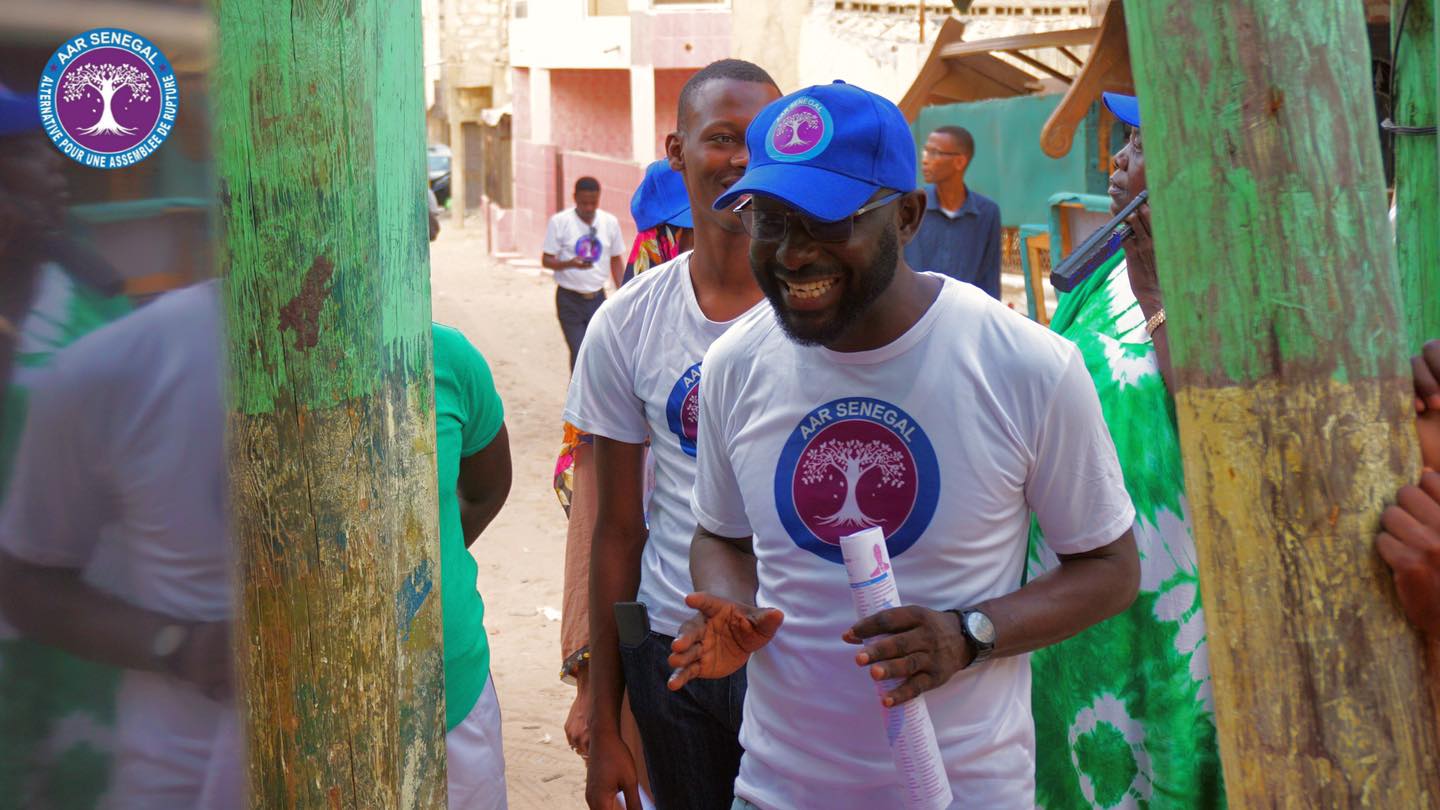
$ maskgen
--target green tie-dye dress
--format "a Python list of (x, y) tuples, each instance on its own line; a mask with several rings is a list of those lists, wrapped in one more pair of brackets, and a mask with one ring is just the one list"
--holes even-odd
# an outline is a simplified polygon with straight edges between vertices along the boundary
[[(1067, 641), (1032, 654), (1032, 704), (1037, 736), (1037, 805), (1048, 810), (1079, 808), (1214, 808), (1226, 805), (1213, 716), (1213, 697), (1193, 535), (1188, 512), (1173, 404), (1165, 389), (1141, 310), (1130, 288), (1123, 254), (1118, 254), (1080, 287), (1062, 298), (1051, 327), (1078, 346), (1091, 373), (1137, 514), (1134, 530), (1142, 567), (1139, 595), (1129, 610)], [(1059, 564), (1032, 522), (1027, 576), (1033, 578)]]

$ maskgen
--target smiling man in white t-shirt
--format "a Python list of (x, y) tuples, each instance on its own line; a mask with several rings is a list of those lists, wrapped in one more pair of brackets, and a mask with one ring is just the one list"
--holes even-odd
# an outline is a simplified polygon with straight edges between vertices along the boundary
[[(589, 690), (592, 698), (587, 799), (593, 810), (612, 809), (617, 791), (625, 791), (629, 807), (636, 807), (634, 756), (620, 739), (619, 718), (622, 696), (627, 693), (640, 732), (656, 805), (665, 810), (723, 810), (729, 806), (741, 754), (738, 736), (744, 688), (743, 671), (670, 693), (665, 687), (669, 649), (682, 621), (691, 615), (683, 600), (690, 589), (688, 556), (695, 525), (689, 504), (695, 471), (700, 362), (710, 344), (747, 313), (766, 308), (745, 257), (748, 240), (736, 214), (712, 209), (711, 202), (743, 176), (748, 159), (743, 136), (752, 118), (780, 94), (769, 74), (751, 63), (727, 58), (696, 72), (681, 91), (676, 132), (666, 136), (671, 166), (683, 174), (693, 213), (695, 249), (634, 278), (597, 314), (572, 379), (565, 420), (594, 435), (598, 507), (591, 553)], [(615, 602), (641, 602), (648, 608), (648, 620), (631, 626), (634, 636), (619, 633), (613, 610)], [(653, 459), (655, 486), (647, 511), (643, 502), (646, 441)]]
[[(672, 689), (749, 664), (735, 807), (768, 810), (839, 810), (902, 806), (901, 778), (892, 759), (874, 682), (900, 679), (883, 700), (893, 706), (924, 692), (955, 799), (952, 807), (1032, 808), (1034, 788), (1034, 740), (1027, 652), (1066, 638), (1124, 609), (1135, 596), (1139, 567), (1131, 530), (1133, 511), (1088, 372), (1075, 347), (971, 287), (935, 274), (910, 272), (899, 252), (923, 220), (925, 197), (915, 190), (914, 146), (905, 119), (889, 100), (837, 82), (785, 96), (758, 115), (746, 133), (751, 159), (746, 175), (715, 203), (727, 207), (749, 193), (740, 216), (751, 237), (750, 265), (771, 306), (746, 317), (713, 344), (704, 361), (693, 510), (698, 526), (689, 561), (696, 592), (686, 599), (700, 614), (687, 621), (674, 645)], [(903, 604), (857, 623), (838, 538), (876, 525), (884, 530)], [(1062, 563), (1054, 571), (1020, 587), (1032, 513)]]
[(542, 266), (553, 272), (557, 287), (557, 314), (570, 354), (570, 367), (574, 368), (579, 349), (590, 321), (605, 299), (604, 288), (607, 277), (618, 287), (622, 277), (622, 239), (618, 220), (614, 215), (599, 209), (600, 185), (596, 178), (585, 176), (576, 181), (573, 194), (574, 206), (556, 214), (549, 220), (543, 245)]

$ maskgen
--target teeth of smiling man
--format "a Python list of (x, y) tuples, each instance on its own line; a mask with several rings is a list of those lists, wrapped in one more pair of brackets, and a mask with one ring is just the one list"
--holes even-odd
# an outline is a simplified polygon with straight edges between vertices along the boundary
[(786, 283), (790, 295), (798, 299), (805, 299), (816, 298), (822, 295), (838, 282), (832, 278), (806, 284), (799, 284), (791, 282)]

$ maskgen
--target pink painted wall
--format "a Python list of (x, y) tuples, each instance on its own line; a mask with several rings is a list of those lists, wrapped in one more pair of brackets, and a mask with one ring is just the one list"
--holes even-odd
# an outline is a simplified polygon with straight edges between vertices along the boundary
[(511, 230), (517, 252), (539, 259), (548, 218), (561, 207), (556, 192), (556, 146), (514, 140), (514, 216)]
[[(697, 69), (730, 55), (731, 45), (729, 16), (710, 12), (665, 11), (651, 14), (632, 13), (632, 43), (637, 43), (632, 49), (632, 64), (651, 65), (658, 69)], [(638, 43), (644, 43), (643, 52)]]
[(530, 93), (530, 72), (528, 68), (517, 68), (512, 70), (512, 137), (515, 141), (531, 139), (530, 109), (529, 105)]
[(665, 136), (675, 129), (677, 124), (676, 118), (680, 93), (684, 83), (698, 70), (686, 68), (686, 69), (655, 70), (655, 113), (657, 146), (655, 154), (656, 158), (663, 157), (665, 153)]
[(578, 151), (624, 159), (632, 154), (629, 70), (556, 70), (550, 72), (552, 140), (564, 151)]

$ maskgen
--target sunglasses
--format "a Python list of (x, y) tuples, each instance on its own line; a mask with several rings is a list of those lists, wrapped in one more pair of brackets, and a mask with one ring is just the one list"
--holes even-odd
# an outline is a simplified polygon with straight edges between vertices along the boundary
[(851, 238), (855, 219), (869, 212), (884, 207), (905, 193), (896, 191), (865, 205), (846, 217), (832, 221), (819, 220), (791, 209), (775, 210), (758, 210), (753, 207), (754, 196), (748, 197), (732, 210), (737, 214), (747, 234), (756, 242), (779, 242), (784, 240), (789, 231), (791, 220), (798, 220), (811, 239), (818, 242), (845, 242)]

